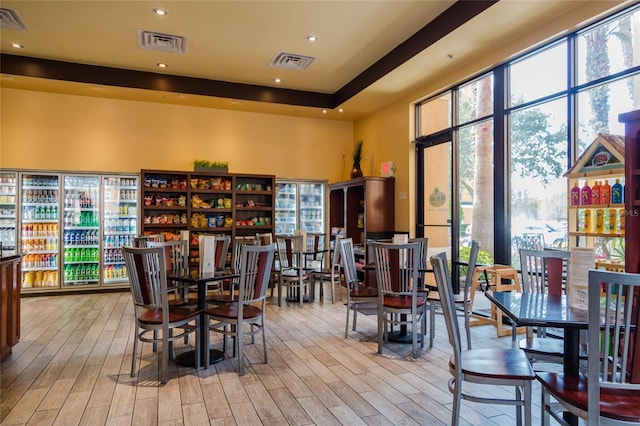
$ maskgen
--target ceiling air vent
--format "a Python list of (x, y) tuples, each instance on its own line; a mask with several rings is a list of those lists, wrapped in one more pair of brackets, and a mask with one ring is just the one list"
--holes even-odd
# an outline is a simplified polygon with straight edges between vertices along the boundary
[(305, 70), (314, 62), (315, 58), (313, 57), (295, 54), (287, 53), (280, 52), (275, 55), (270, 64), (270, 66), (275, 67), (291, 69), (300, 71)]
[(19, 30), (23, 31), (27, 31), (26, 27), (16, 12), (10, 9), (4, 8), (0, 8), (0, 27), (5, 28)]
[(186, 49), (186, 39), (185, 37), (166, 34), (142, 30), (138, 30), (138, 44), (141, 48), (157, 50), (168, 52), (180, 53), (184, 53)]

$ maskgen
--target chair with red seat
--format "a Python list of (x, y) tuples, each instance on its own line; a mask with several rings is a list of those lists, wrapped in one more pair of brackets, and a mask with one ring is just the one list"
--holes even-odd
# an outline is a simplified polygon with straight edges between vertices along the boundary
[[(136, 327), (136, 337), (134, 341), (131, 376), (135, 377), (138, 340), (155, 344), (161, 343), (160, 379), (163, 384), (167, 382), (168, 377), (167, 368), (169, 357), (173, 358), (173, 342), (197, 331), (199, 326), (198, 322), (199, 312), (196, 308), (175, 306), (170, 306), (167, 291), (167, 266), (165, 260), (165, 251), (163, 247), (134, 248), (130, 247), (122, 247), (126, 267), (129, 272), (129, 279), (134, 308)], [(196, 365), (199, 365), (198, 355), (199, 351), (198, 333), (196, 333)], [(174, 335), (173, 330), (182, 330)], [(148, 333), (152, 333), (152, 337), (148, 337)]]
[[(271, 245), (266, 246), (244, 245), (241, 247), (240, 270), (240, 277), (238, 283), (238, 295), (237, 300), (222, 305), (210, 305), (205, 312), (209, 323), (214, 320), (214, 323), (209, 325), (209, 330), (223, 334), (226, 348), (226, 336), (234, 337), (234, 353), (238, 354), (239, 376), (244, 375), (243, 345), (243, 336), (251, 336), (253, 341), (253, 336), (262, 332), (264, 359), (268, 363), (265, 324), (265, 310), (266, 292), (274, 256), (275, 247)], [(205, 345), (209, 345), (208, 332)], [(249, 326), (249, 330), (245, 330), (245, 326)], [(209, 364), (206, 358), (205, 365)]]
[[(638, 332), (636, 328), (638, 319), (637, 305), (640, 294), (640, 274), (636, 274), (595, 270), (589, 270), (588, 287), (588, 338), (587, 373), (569, 377), (564, 373), (542, 372), (535, 373), (541, 385), (543, 425), (549, 425), (551, 416), (560, 423), (566, 424), (561, 413), (567, 411), (586, 420), (589, 426), (602, 425), (624, 425), (640, 423), (640, 383), (637, 364), (635, 349)], [(558, 403), (552, 405), (550, 396), (553, 396)]]
[(346, 305), (347, 309), (346, 314), (345, 339), (348, 335), (349, 325), (349, 319), (352, 311), (353, 313), (353, 322), (352, 329), (356, 332), (357, 320), (357, 314), (362, 309), (368, 309), (375, 308), (377, 311), (378, 297), (377, 289), (366, 285), (366, 283), (360, 282), (358, 278), (352, 238), (344, 238), (336, 241), (338, 245), (345, 278), (347, 301)]
[[(449, 371), (452, 376), (448, 385), (450, 391), (453, 395), (451, 426), (458, 425), (460, 418), (460, 408), (462, 399), (488, 404), (513, 405), (517, 407), (516, 416), (518, 426), (522, 423), (522, 411), (520, 407), (524, 407), (525, 426), (531, 425), (531, 402), (532, 384), (535, 374), (524, 352), (520, 349), (511, 349), (501, 348), (462, 350), (459, 326), (448, 263), (445, 252), (431, 257), (431, 264), (433, 269), (450, 342), (453, 352), (449, 360)], [(515, 386), (515, 398), (511, 399), (498, 398), (498, 394), (488, 394), (489, 389), (483, 389), (485, 393), (473, 392), (465, 392), (462, 385), (466, 382), (485, 385), (506, 386)]]
[[(422, 336), (426, 336), (426, 312), (427, 306), (426, 295), (419, 280), (422, 261), (420, 256), (422, 248), (419, 242), (404, 244), (377, 243), (372, 243), (375, 256), (376, 275), (378, 290), (378, 353), (382, 353), (383, 345), (388, 336), (387, 325), (392, 326), (411, 327), (412, 339), (412, 353), (415, 359), (418, 355), (418, 336), (420, 327)], [(420, 347), (424, 348), (424, 337), (420, 341)]]

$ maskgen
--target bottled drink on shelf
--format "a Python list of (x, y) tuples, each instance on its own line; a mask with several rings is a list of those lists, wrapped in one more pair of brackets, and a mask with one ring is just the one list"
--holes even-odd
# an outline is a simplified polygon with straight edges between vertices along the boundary
[(608, 181), (608, 179), (602, 182), (600, 186), (600, 204), (609, 204), (611, 201), (611, 186)]
[(611, 188), (611, 203), (616, 204), (624, 203), (623, 202), (624, 198), (623, 197), (623, 188), (621, 184), (620, 183), (620, 179), (616, 178), (614, 185)]
[(591, 192), (591, 188), (588, 184), (588, 180), (587, 182), (586, 180), (584, 185), (581, 189), (581, 205), (590, 205), (592, 197)]

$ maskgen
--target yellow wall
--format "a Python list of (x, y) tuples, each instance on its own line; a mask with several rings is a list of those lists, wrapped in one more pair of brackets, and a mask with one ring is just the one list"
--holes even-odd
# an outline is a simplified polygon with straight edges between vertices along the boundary
[(314, 119), (130, 101), (86, 97), (2, 88), (1, 94), (2, 106), (0, 114), (0, 168), (122, 172), (138, 172), (143, 168), (182, 170), (193, 170), (193, 159), (229, 161), (229, 171), (235, 173), (274, 174), (278, 177), (341, 180), (343, 169), (342, 152), (350, 153), (353, 141), (353, 126), (350, 122)]

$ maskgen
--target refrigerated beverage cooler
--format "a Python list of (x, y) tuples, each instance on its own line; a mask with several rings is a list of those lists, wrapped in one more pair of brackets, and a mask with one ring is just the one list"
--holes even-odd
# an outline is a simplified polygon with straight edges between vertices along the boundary
[(326, 204), (327, 180), (298, 180), (276, 179), (275, 234), (291, 234), (298, 229), (310, 232), (326, 232)]
[(133, 244), (133, 238), (138, 232), (138, 203), (139, 179), (138, 175), (96, 174), (57, 172), (7, 171), (0, 172), (0, 234), (3, 250), (8, 250), (12, 245), (23, 254), (21, 290), (25, 293), (81, 289), (98, 289), (108, 287), (126, 287), (128, 283), (121, 247)]

